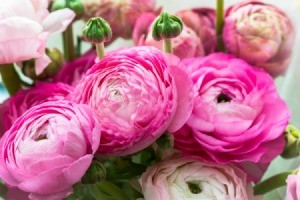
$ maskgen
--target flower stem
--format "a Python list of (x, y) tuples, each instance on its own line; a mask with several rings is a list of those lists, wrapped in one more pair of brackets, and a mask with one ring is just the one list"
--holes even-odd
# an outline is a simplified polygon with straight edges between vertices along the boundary
[(173, 53), (171, 41), (171, 39), (166, 39), (168, 38), (164, 39), (163, 40), (163, 46), (164, 52), (171, 53)]
[(98, 57), (99, 60), (105, 56), (105, 49), (104, 44), (102, 41), (101, 43), (97, 43), (95, 44)]
[(15, 69), (13, 64), (2, 64), (0, 67), (0, 72), (2, 79), (2, 81), (4, 85), (9, 93), (11, 95), (15, 94), (21, 87), (21, 81), (19, 76)]
[(223, 44), (222, 35), (222, 31), (224, 23), (224, 0), (217, 0), (216, 22), (216, 26), (217, 40), (217, 47), (219, 51), (225, 51), (224, 42)]
[(287, 171), (289, 172), (284, 172), (271, 177), (268, 179), (255, 185), (254, 190), (254, 194), (256, 195), (260, 195), (265, 194), (273, 190), (283, 186), (286, 185), (286, 180), (288, 176), (289, 175), (293, 173), (293, 171)]
[(65, 31), (64, 33), (63, 31), (63, 41), (64, 55), (66, 60), (69, 61), (73, 60), (75, 57), (75, 51), (73, 37), (73, 29), (72, 24), (70, 24)]

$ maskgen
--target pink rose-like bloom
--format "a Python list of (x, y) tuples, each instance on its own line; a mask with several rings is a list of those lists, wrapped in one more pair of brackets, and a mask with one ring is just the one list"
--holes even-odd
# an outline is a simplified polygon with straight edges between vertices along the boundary
[(214, 163), (205, 163), (195, 159), (184, 158), (177, 155), (174, 155), (148, 168), (146, 172), (141, 176), (140, 182), (145, 200), (197, 200), (201, 199), (230, 200), (254, 200), (253, 189), (246, 184), (246, 174), (234, 167), (229, 165), (222, 165)]
[(86, 71), (92, 67), (95, 63), (95, 60), (97, 56), (97, 54), (95, 50), (90, 50), (83, 55), (70, 62), (66, 63), (59, 72), (54, 79), (54, 82), (60, 82), (68, 84), (72, 86), (76, 86), (79, 82), (81, 78), (85, 75)]
[(300, 199), (300, 173), (298, 172), (297, 174), (293, 174), (288, 176), (287, 181), (287, 200), (296, 200)]
[[(214, 51), (216, 45), (215, 34), (214, 25), (215, 27), (215, 11), (211, 9), (196, 9), (194, 10), (190, 10), (182, 11), (176, 14), (181, 17), (184, 23), (183, 29), (180, 35), (172, 40), (172, 44), (173, 50), (175, 55), (182, 59), (206, 55)], [(152, 24), (157, 16), (153, 13), (144, 13), (137, 20), (134, 28), (132, 37), (134, 41), (135, 45), (142, 45), (153, 46), (159, 49), (163, 49), (163, 42), (154, 40), (152, 36)]]
[(288, 66), (292, 51), (293, 44), (295, 39), (295, 32), (291, 21), (285, 13), (275, 6), (256, 0), (252, 0), (248, 1), (244, 1), (229, 8), (226, 12), (224, 29), (223, 30), (223, 39), (229, 52), (243, 59), (251, 64), (264, 69), (275, 77), (284, 73)]
[(45, 48), (49, 33), (58, 32), (62, 32), (75, 17), (75, 13), (69, 9), (64, 9), (49, 13), (48, 9), (49, 0), (0, 0), (1, 9), (0, 10), (0, 64), (13, 63), (28, 60), (34, 58), (35, 60), (35, 66), (36, 74), (40, 74), (51, 61), (45, 52)]
[(71, 102), (62, 100), (43, 103), (32, 108), (22, 115), (4, 135), (0, 142), (0, 177), (8, 186), (15, 187), (25, 192), (29, 193), (29, 199), (36, 200), (50, 199), (55, 200), (61, 200), (72, 192), (72, 185), (80, 181), (83, 176), (90, 165), (94, 154), (98, 148), (100, 140), (100, 124), (92, 109), (85, 105), (81, 105)]
[(71, 99), (78, 103), (88, 104), (96, 111), (101, 119), (102, 125), (102, 138), (99, 150), (100, 154), (113, 155), (125, 155), (134, 153), (146, 147), (152, 143), (167, 130), (172, 131), (178, 130), (183, 125), (190, 115), (193, 105), (193, 101), (192, 82), (186, 73), (177, 66), (169, 66), (162, 52), (152, 47), (135, 47), (128, 49), (115, 51), (110, 53), (93, 66), (86, 75), (76, 87)]
[(61, 83), (47, 83), (39, 82), (35, 87), (28, 89), (24, 89), (19, 91), (14, 95), (1, 104), (0, 108), (0, 112), (1, 116), (0, 119), (2, 119), (0, 123), (1, 135), (10, 128), (15, 121), (28, 110), (32, 107), (48, 101), (62, 100), (66, 99), (66, 98), (73, 89), (71, 86)]
[(101, 17), (105, 19), (110, 24), (113, 34), (113, 38), (121, 37), (126, 38), (130, 38), (132, 33), (133, 28), (136, 21), (141, 14), (145, 12), (156, 12), (155, 5), (156, 1), (154, 0), (95, 0), (83, 0), (85, 7), (85, 14), (84, 18), (87, 20), (93, 17)]
[[(218, 163), (241, 162), (268, 163), (283, 151), (285, 140), (283, 134), (290, 118), (290, 112), (286, 104), (280, 97), (276, 90), (274, 82), (271, 76), (263, 70), (258, 68), (252, 67), (242, 60), (228, 54), (217, 53), (201, 58), (187, 59), (182, 61), (181, 65), (191, 76), (194, 86), (194, 107), (191, 115), (183, 128), (174, 133), (175, 139), (175, 147), (181, 150), (185, 155), (199, 158), (203, 160), (214, 161)], [(261, 166), (262, 171), (265, 167)], [(248, 168), (244, 166), (241, 168)]]

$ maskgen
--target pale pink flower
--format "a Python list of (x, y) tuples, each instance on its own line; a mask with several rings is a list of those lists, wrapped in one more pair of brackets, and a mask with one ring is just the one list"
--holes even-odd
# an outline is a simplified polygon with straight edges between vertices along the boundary
[(130, 38), (132, 33), (133, 27), (137, 19), (142, 13), (147, 12), (156, 12), (155, 6), (156, 0), (83, 0), (85, 7), (85, 13), (84, 17), (86, 21), (87, 20), (93, 17), (101, 17), (105, 19), (110, 25), (112, 29), (114, 39), (120, 37), (126, 38)]
[(276, 7), (258, 0), (248, 0), (235, 5), (227, 9), (225, 19), (225, 23), (223, 31), (223, 39), (229, 52), (243, 59), (253, 65), (262, 68), (275, 77), (284, 73), (288, 67), (292, 52), (293, 46), (295, 39), (295, 33), (292, 22), (283, 11)]
[[(125, 155), (134, 153), (146, 147), (152, 143), (167, 130), (174, 131), (179, 129), (185, 122), (190, 115), (193, 104), (192, 83), (187, 74), (182, 70), (176, 66), (168, 65), (164, 55), (158, 50), (152, 47), (135, 47), (109, 53), (91, 68), (76, 87), (71, 99), (78, 103), (88, 104), (96, 111), (102, 122), (102, 141), (98, 151), (102, 154), (113, 155)], [(174, 64), (177, 59), (170, 58)]]
[(50, 63), (50, 59), (45, 53), (45, 48), (49, 34), (55, 32), (63, 32), (65, 29), (75, 16), (74, 12), (68, 9), (59, 10), (51, 13), (47, 10), (49, 2), (48, 0), (0, 0), (1, 9), (0, 10), (0, 64), (14, 63), (31, 59), (35, 59), (35, 69), (37, 74), (40, 74), (46, 66)]
[(0, 123), (1, 135), (11, 127), (13, 123), (29, 109), (32, 107), (48, 101), (62, 100), (66, 99), (66, 98), (73, 89), (71, 86), (61, 83), (46, 83), (40, 82), (35, 86), (31, 88), (18, 91), (15, 95), (12, 96), (0, 105), (0, 119), (1, 119)]
[(287, 181), (287, 198), (285, 199), (290, 200), (299, 200), (300, 198), (300, 174), (298, 171), (297, 174), (292, 174), (288, 176)]
[(251, 200), (258, 199), (253, 197), (253, 190), (246, 182), (246, 174), (240, 170), (232, 166), (213, 163), (201, 162), (195, 159), (184, 158), (177, 155), (174, 155), (148, 168), (146, 172), (141, 176), (140, 182), (145, 200), (195, 200), (204, 199), (227, 200)]
[[(228, 54), (216, 53), (203, 58), (186, 59), (182, 61), (181, 66), (190, 74), (194, 84), (194, 105), (193, 112), (183, 128), (174, 133), (175, 139), (175, 147), (181, 150), (187, 156), (196, 157), (203, 160), (212, 161), (223, 164), (233, 162), (241, 164), (241, 168), (247, 171), (251, 170), (247, 164), (243, 166), (242, 162), (258, 163), (262, 165), (257, 168), (263, 171), (266, 169), (264, 165), (268, 163), (281, 153), (284, 147), (285, 140), (283, 134), (290, 118), (290, 112), (286, 104), (280, 97), (276, 90), (275, 84), (271, 76), (263, 70), (251, 66), (244, 61)], [(257, 182), (258, 177), (252, 176)], [(258, 172), (262, 175), (261, 171)]]
[(92, 109), (85, 105), (80, 105), (67, 101), (51, 101), (33, 107), (21, 116), (4, 135), (0, 142), (0, 178), (8, 185), (29, 193), (29, 199), (36, 200), (60, 200), (72, 193), (72, 185), (80, 181), (83, 176), (90, 165), (94, 154), (98, 148), (100, 140), (100, 125)]
[[(215, 11), (211, 9), (198, 8), (198, 9), (181, 11), (175, 14), (181, 17), (184, 23), (183, 29), (181, 33), (178, 37), (172, 39), (172, 47), (175, 55), (182, 59), (187, 58), (201, 56), (206, 55), (214, 51), (216, 46), (215, 25)], [(138, 19), (135, 24), (133, 32), (132, 37), (134, 41), (135, 45), (142, 45), (153, 46), (159, 49), (163, 49), (163, 41), (155, 41), (152, 36), (152, 25), (156, 17), (155, 13), (143, 13)]]

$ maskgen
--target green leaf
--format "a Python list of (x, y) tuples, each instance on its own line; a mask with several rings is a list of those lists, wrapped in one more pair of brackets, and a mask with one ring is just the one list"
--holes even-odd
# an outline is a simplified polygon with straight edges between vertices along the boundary
[(7, 188), (5, 184), (0, 180), (0, 197), (4, 198), (5, 199), (7, 191)]

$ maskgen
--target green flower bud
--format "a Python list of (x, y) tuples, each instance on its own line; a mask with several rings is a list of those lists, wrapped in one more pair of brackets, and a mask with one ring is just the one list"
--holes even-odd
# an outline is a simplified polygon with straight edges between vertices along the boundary
[(56, 48), (52, 48), (54, 49), (46, 49), (46, 53), (51, 60), (51, 62), (44, 70), (41, 74), (37, 75), (35, 72), (35, 63), (34, 59), (29, 60), (22, 63), (22, 70), (23, 74), (34, 80), (45, 80), (49, 78), (54, 77), (60, 70), (62, 66), (63, 62), (63, 58), (62, 53)]
[(156, 140), (156, 142), (159, 148), (163, 150), (167, 149), (172, 148), (174, 143), (174, 139), (172, 135), (170, 133), (166, 132), (167, 133), (164, 133), (161, 137)]
[(159, 17), (155, 20), (153, 27), (152, 37), (156, 40), (158, 41), (164, 39), (170, 39), (179, 36), (183, 28), (183, 24), (181, 20), (181, 19), (174, 15), (169, 14), (166, 12), (162, 12)]
[(292, 125), (288, 125), (285, 132), (285, 136), (286, 142), (284, 150), (282, 154), (280, 155), (284, 158), (291, 158), (296, 157), (300, 155), (300, 137), (299, 130), (295, 127)]
[(106, 174), (106, 170), (104, 166), (98, 161), (95, 159), (94, 159), (91, 164), (87, 171), (82, 179), (82, 183), (85, 184), (94, 184), (102, 181), (105, 180)]
[(110, 41), (112, 37), (112, 32), (110, 26), (107, 21), (100, 17), (95, 17), (90, 19), (89, 19), (84, 29), (83, 30), (83, 35), (86, 41), (97, 44)]
[(84, 14), (84, 5), (82, 1), (83, 0), (54, 0), (52, 4), (51, 10), (53, 11), (62, 9), (67, 8), (68, 8), (74, 11), (76, 15), (75, 20), (81, 19)]

